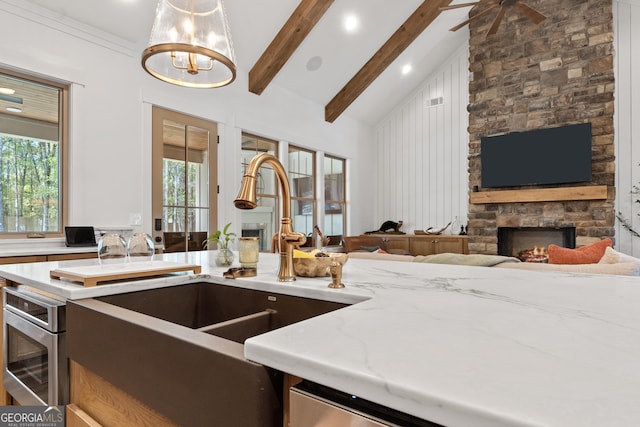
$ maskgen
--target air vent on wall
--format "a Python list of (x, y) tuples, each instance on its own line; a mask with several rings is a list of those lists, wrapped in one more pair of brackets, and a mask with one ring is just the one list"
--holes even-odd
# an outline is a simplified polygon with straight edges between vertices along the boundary
[(425, 102), (425, 108), (429, 108), (437, 106), (444, 104), (444, 99), (441, 95), (440, 97), (436, 97), (429, 99), (428, 98)]

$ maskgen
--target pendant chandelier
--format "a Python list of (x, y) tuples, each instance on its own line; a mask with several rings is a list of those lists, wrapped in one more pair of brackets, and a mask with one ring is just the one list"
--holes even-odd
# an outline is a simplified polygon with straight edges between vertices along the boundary
[(224, 86), (232, 82), (236, 75), (235, 58), (228, 24), (222, 0), (159, 0), (154, 23), (151, 33), (149, 45), (142, 54), (142, 66), (149, 74), (163, 81), (181, 86), (196, 88), (214, 88)]

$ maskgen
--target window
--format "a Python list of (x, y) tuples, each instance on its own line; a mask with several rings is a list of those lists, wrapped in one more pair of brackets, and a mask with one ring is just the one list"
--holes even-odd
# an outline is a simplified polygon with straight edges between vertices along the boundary
[(293, 229), (308, 236), (313, 233), (315, 223), (315, 202), (316, 198), (315, 185), (315, 153), (311, 151), (306, 150), (289, 145), (288, 162), (288, 175), (292, 201), (291, 212)]
[[(256, 192), (258, 207), (251, 210), (242, 211), (242, 236), (249, 237), (259, 237), (260, 241), (259, 247), (262, 252), (270, 249), (271, 237), (279, 228), (278, 208), (279, 204), (277, 178), (270, 164), (263, 164), (258, 171), (256, 186)], [(247, 166), (253, 157), (262, 153), (268, 153), (278, 158), (278, 142), (243, 132), (241, 150), (242, 170), (243, 176)]]
[(153, 194), (152, 199), (154, 222), (161, 222), (161, 230), (153, 230), (156, 237), (162, 235), (165, 252), (202, 250), (204, 241), (211, 230), (216, 229), (217, 213), (217, 182), (216, 178), (217, 150), (217, 127), (216, 123), (155, 107), (152, 114), (153, 164)]
[(68, 106), (69, 86), (64, 84), (0, 68), (0, 234), (4, 237), (25, 237), (30, 234), (49, 236), (61, 236), (66, 222), (65, 198), (66, 186), (66, 158), (68, 134)]
[(346, 220), (345, 177), (345, 160), (330, 156), (325, 156), (324, 161), (324, 228), (322, 231), (328, 236), (340, 236), (344, 234)]

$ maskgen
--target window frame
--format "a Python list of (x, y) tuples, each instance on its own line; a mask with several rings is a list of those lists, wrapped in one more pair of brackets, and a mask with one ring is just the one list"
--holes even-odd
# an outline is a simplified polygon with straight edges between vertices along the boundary
[(0, 67), (0, 74), (23, 80), (37, 84), (49, 86), (60, 90), (58, 97), (58, 110), (59, 162), (58, 169), (59, 183), (58, 230), (56, 231), (0, 232), (0, 239), (22, 239), (32, 237), (57, 238), (64, 237), (64, 229), (68, 224), (68, 164), (70, 116), (70, 96), (71, 84), (59, 80), (12, 69), (4, 67)]
[[(243, 211), (241, 215), (241, 234), (248, 230), (255, 233), (257, 228), (260, 237), (259, 250), (264, 252), (274, 250), (271, 246), (272, 242), (272, 236), (279, 230), (281, 219), (280, 205), (281, 201), (279, 186), (275, 172), (270, 164), (265, 163), (260, 166), (258, 173), (258, 177), (266, 175), (265, 170), (271, 170), (273, 181), (265, 185), (265, 191), (260, 191), (259, 183), (256, 184), (256, 195), (258, 207), (269, 208), (273, 208), (273, 216), (271, 221), (260, 222), (256, 222), (247, 219), (249, 212)], [(249, 163), (245, 161), (244, 157), (242, 153), (251, 151), (253, 156), (263, 153), (269, 153), (278, 159), (280, 150), (280, 142), (274, 139), (261, 136), (243, 130), (241, 134), (241, 168), (242, 176), (244, 176)], [(249, 150), (245, 148), (245, 144), (248, 140), (255, 144), (255, 149)], [(259, 150), (259, 144), (266, 144), (273, 150)], [(265, 192), (268, 186), (273, 187), (273, 193)], [(256, 227), (254, 228), (245, 228), (245, 226), (250, 227)], [(263, 203), (268, 200), (271, 203)]]
[(342, 224), (342, 235), (346, 234), (345, 233), (347, 221), (347, 211), (346, 184), (347, 180), (346, 171), (347, 162), (346, 159), (331, 155), (325, 153), (323, 161), (326, 163), (328, 161), (338, 161), (342, 163), (342, 178), (340, 183), (342, 188), (342, 200), (326, 199), (327, 189), (327, 182), (326, 175), (323, 176), (324, 187), (323, 204), (323, 221), (325, 224), (325, 230), (323, 230), (327, 235), (332, 234), (327, 230), (326, 221), (327, 216), (333, 214), (327, 210), (327, 204), (338, 204), (341, 206)]
[[(287, 154), (288, 164), (286, 169), (288, 173), (292, 205), (297, 203), (299, 208), (298, 211), (303, 213), (305, 204), (311, 203), (311, 224), (310, 229), (305, 229), (305, 234), (313, 233), (313, 228), (317, 223), (318, 218), (317, 205), (318, 202), (317, 197), (318, 193), (317, 182), (317, 165), (316, 165), (318, 153), (317, 151), (289, 144)], [(295, 179), (302, 179), (299, 177), (294, 177), (294, 175), (301, 175), (299, 171), (292, 172), (290, 165), (291, 160), (290, 156), (294, 151), (301, 152), (305, 152), (311, 154), (312, 158), (312, 170), (310, 175), (307, 175), (307, 181), (302, 181), (296, 182)], [(297, 195), (300, 191), (300, 186), (304, 184), (307, 189), (309, 183), (313, 195), (310, 197), (301, 197)], [(291, 213), (293, 224), (296, 231), (302, 232), (296, 224), (294, 210), (292, 206)]]

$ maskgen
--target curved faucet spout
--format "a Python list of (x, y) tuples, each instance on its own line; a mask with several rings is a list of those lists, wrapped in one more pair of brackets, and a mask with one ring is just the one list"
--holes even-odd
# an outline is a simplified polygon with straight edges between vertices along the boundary
[(296, 245), (303, 244), (306, 240), (304, 234), (293, 231), (290, 212), (291, 200), (289, 183), (284, 167), (276, 157), (267, 153), (262, 153), (254, 157), (250, 162), (243, 177), (240, 190), (234, 202), (235, 207), (241, 209), (253, 209), (257, 207), (256, 194), (256, 184), (258, 171), (263, 163), (269, 163), (275, 172), (279, 183), (279, 188), (282, 195), (281, 211), (281, 224), (279, 234), (280, 266), (277, 278), (281, 281), (292, 281), (296, 280), (295, 272), (293, 268), (293, 250)]

